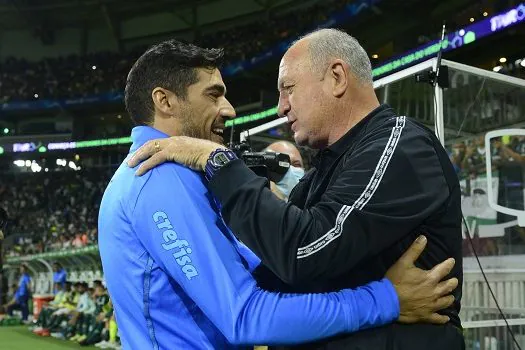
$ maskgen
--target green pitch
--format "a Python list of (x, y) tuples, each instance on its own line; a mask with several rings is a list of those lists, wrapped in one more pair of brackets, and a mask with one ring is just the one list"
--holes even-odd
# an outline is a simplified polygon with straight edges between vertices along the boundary
[(55, 350), (78, 349), (98, 349), (95, 347), (82, 347), (76, 343), (69, 341), (56, 339), (52, 337), (42, 337), (35, 335), (28, 330), (28, 326), (13, 326), (9, 327), (0, 327), (0, 350)]

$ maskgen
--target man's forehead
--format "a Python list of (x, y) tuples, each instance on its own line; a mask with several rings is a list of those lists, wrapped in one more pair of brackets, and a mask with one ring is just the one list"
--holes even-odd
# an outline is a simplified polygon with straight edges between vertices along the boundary
[(308, 54), (307, 47), (300, 42), (298, 42), (291, 47), (285, 54), (281, 60), (279, 67), (279, 77), (287, 77), (296, 73), (305, 68), (305, 67), (309, 62), (309, 58)]
[(221, 83), (222, 84), (223, 83), (222, 76), (219, 70), (220, 69), (214, 68), (213, 69), (207, 68), (198, 68), (199, 81), (200, 81), (213, 84)]
[(222, 86), (226, 91), (226, 87), (223, 81), (222, 76), (218, 68), (211, 69), (205, 68), (199, 68), (198, 70), (199, 82), (200, 84), (204, 85), (205, 89), (206, 87), (215, 86)]

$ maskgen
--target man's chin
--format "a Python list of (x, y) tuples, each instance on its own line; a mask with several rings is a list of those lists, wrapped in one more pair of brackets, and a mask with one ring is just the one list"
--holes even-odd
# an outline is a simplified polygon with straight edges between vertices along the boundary
[(308, 140), (300, 135), (301, 134), (295, 133), (294, 133), (293, 137), (296, 144), (296, 145), (301, 146), (306, 146)]

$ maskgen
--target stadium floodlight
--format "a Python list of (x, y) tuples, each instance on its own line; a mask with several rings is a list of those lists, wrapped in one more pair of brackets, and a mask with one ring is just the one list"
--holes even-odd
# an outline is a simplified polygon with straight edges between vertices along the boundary
[(31, 165), (31, 170), (34, 172), (39, 172), (41, 171), (41, 167), (34, 161), (33, 162)]

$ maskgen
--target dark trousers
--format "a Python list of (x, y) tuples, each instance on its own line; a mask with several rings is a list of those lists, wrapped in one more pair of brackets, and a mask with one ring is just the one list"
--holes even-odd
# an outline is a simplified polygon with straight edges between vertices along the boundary
[(8, 305), (7, 312), (9, 316), (13, 316), (13, 311), (16, 310), (20, 310), (22, 313), (22, 320), (27, 321), (29, 313), (28, 298), (19, 298), (15, 304), (9, 306)]
[(270, 347), (271, 350), (287, 350), (291, 349), (312, 350), (424, 350), (465, 350), (465, 344), (462, 332), (450, 324), (444, 325), (417, 324), (411, 325), (407, 325), (394, 323), (383, 327), (365, 330), (348, 335), (344, 335), (313, 344), (306, 344), (293, 347)]

